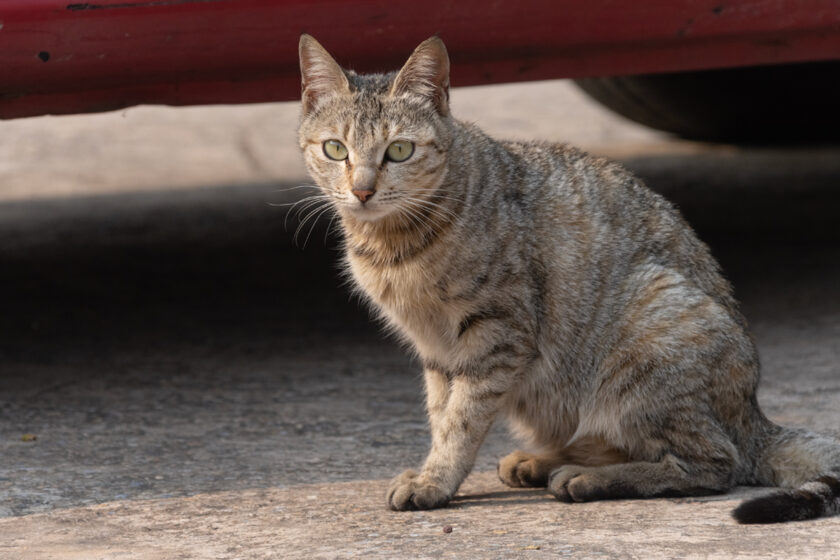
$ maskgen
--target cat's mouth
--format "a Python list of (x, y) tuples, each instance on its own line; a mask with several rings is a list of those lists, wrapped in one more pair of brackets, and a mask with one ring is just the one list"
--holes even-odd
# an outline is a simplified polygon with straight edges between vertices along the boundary
[(377, 221), (392, 213), (393, 209), (393, 205), (383, 204), (379, 201), (371, 200), (364, 202), (358, 200), (354, 200), (344, 205), (345, 209), (351, 213), (355, 218), (364, 221)]

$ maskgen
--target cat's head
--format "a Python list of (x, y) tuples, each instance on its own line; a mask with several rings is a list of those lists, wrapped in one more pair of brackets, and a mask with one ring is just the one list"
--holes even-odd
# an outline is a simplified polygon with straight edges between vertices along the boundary
[(449, 115), (449, 61), (444, 43), (435, 36), (421, 43), (398, 73), (362, 75), (341, 68), (324, 48), (312, 37), (304, 34), (301, 38), (299, 48), (302, 83), (302, 116), (299, 132), (300, 144), (309, 173), (342, 214), (370, 223), (390, 216), (411, 215), (424, 206), (443, 182), (447, 169), (447, 157), (451, 139), (451, 119)]

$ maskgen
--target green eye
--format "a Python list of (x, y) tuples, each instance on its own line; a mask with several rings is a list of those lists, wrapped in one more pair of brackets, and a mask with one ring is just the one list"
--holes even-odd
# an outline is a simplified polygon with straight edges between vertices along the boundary
[(389, 145), (386, 151), (386, 159), (395, 162), (403, 162), (410, 158), (414, 150), (414, 144), (406, 141), (395, 141)]
[(341, 161), (347, 159), (348, 155), (348, 150), (342, 143), (336, 140), (327, 140), (323, 145), (323, 150), (326, 156), (332, 160)]

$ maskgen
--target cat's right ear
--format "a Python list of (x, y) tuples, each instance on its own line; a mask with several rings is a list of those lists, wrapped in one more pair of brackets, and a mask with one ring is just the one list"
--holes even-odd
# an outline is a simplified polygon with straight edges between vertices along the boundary
[(304, 114), (308, 114), (317, 107), (318, 103), (327, 96), (337, 93), (349, 93), (352, 88), (343, 70), (323, 47), (311, 36), (305, 33), (300, 36), (299, 53), (301, 76), (301, 95)]

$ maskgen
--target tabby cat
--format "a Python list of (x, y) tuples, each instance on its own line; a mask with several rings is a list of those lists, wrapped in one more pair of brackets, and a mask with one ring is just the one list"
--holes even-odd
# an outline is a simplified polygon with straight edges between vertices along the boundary
[(431, 439), (431, 451), (419, 472), (407, 470), (392, 481), (386, 499), (393, 510), (426, 509), (446, 505), (470, 471), (485, 434), (500, 412), (536, 453), (515, 452), (499, 461), (500, 480), (513, 487), (543, 487), (563, 502), (721, 493), (738, 484), (788, 487), (744, 503), (732, 513), (742, 523), (776, 522), (830, 515), (840, 511), (840, 441), (775, 425), (764, 416), (755, 400), (759, 369), (756, 351), (730, 287), (707, 248), (670, 204), (619, 166), (563, 145), (534, 142), (499, 142), (451, 115), (449, 105), (449, 60), (443, 42), (435, 36), (420, 44), (398, 73), (365, 75), (342, 69), (317, 41), (303, 34), (299, 48), (302, 77), (302, 117), (298, 136), (308, 170), (341, 219), (348, 269), (357, 286), (396, 334), (412, 345), (423, 364)]

